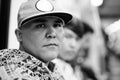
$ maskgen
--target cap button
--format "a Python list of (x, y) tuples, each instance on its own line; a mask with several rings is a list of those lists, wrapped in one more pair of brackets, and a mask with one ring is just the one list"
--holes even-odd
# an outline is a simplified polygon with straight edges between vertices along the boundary
[(50, 1), (46, 0), (39, 0), (35, 3), (37, 4), (35, 5), (38, 10), (41, 11), (45, 12), (49, 11), (53, 11), (54, 8)]

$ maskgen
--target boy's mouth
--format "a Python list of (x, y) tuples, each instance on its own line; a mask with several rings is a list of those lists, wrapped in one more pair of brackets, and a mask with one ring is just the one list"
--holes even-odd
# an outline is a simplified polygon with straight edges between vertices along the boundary
[(51, 46), (55, 47), (53, 46), (58, 47), (58, 44), (52, 43), (48, 44), (47, 44), (42, 47), (51, 47), (49, 46), (53, 47)]

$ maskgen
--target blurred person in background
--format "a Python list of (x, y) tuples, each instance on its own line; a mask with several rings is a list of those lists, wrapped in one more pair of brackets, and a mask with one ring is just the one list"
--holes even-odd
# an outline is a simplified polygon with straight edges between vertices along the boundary
[(92, 38), (94, 37), (92, 37), (94, 33), (94, 31), (90, 25), (88, 23), (84, 22), (83, 23), (83, 34), (81, 47), (79, 51), (79, 53), (76, 59), (77, 61), (78, 64), (79, 62), (81, 69), (81, 70), (83, 74), (84, 78), (83, 76), (84, 79), (82, 80), (99, 80), (97, 77), (97, 76), (94, 70), (93, 71), (94, 66), (91, 67), (91, 62), (90, 64), (91, 58), (90, 57), (94, 55), (91, 54), (91, 50), (90, 52), (92, 45), (91, 46)]
[(88, 24), (84, 22), (83, 25), (84, 25), (83, 30), (84, 30), (83, 34), (84, 34), (82, 38), (82, 42), (83, 41), (81, 45), (82, 45), (79, 51), (78, 61), (77, 59), (78, 63), (81, 59), (82, 62), (80, 62), (81, 64), (81, 69), (84, 75), (84, 80), (93, 79), (91, 80), (96, 80), (95, 74), (94, 73), (92, 69), (88, 66), (85, 64), (88, 64), (87, 61), (89, 58), (90, 53), (90, 49), (91, 45), (90, 46), (91, 38), (94, 32), (90, 25), (88, 25)]
[(105, 60), (106, 60), (106, 68), (108, 75), (108, 80), (120, 80), (120, 20), (118, 20), (114, 22), (110, 25), (104, 29), (105, 33), (106, 38), (105, 36), (107, 51), (109, 52), (107, 52)]
[[(85, 75), (86, 77), (85, 76), (86, 80), (88, 77), (88, 80), (90, 79), (95, 80), (106, 80), (106, 74), (104, 74), (104, 69), (102, 68), (106, 67), (102, 65), (104, 65), (104, 57), (106, 53), (106, 48), (104, 43), (104, 39), (102, 34), (99, 35), (99, 38), (97, 34), (96, 36), (96, 32), (93, 30), (92, 26), (91, 26), (88, 24), (85, 25), (88, 27), (84, 27), (85, 29), (83, 30), (85, 30), (83, 34), (84, 34), (83, 36), (83, 40), (84, 40), (81, 48), (80, 53), (85, 53), (84, 60), (82, 64), (81, 65), (81, 69)], [(100, 27), (100, 32), (103, 33), (102, 32)]]
[[(65, 31), (64, 36), (65, 36), (63, 49), (62, 49), (60, 54), (58, 58), (59, 59), (57, 59), (53, 61), (61, 67), (62, 71), (62, 73), (66, 80), (97, 80), (96, 76), (94, 72), (91, 68), (85, 66), (87, 65), (83, 64), (88, 57), (89, 53), (89, 47), (90, 49), (89, 40), (90, 36), (92, 35), (94, 31), (93, 30), (88, 24), (82, 21), (77, 19), (73, 19), (71, 22), (66, 25), (65, 25), (64, 29)], [(62, 68), (61, 65), (63, 66)]]
[(61, 68), (61, 73), (62, 71), (63, 76), (65, 79), (66, 80), (83, 80), (81, 70), (80, 72), (80, 67), (76, 65), (75, 58), (77, 57), (78, 53), (79, 50), (81, 45), (80, 45), (81, 43), (82, 33), (83, 35), (82, 30), (83, 32), (82, 28), (83, 26), (81, 22), (81, 21), (76, 18), (73, 18), (71, 22), (70, 22), (64, 26), (64, 37), (63, 48), (62, 48), (58, 57), (58, 58), (53, 61), (54, 62)]

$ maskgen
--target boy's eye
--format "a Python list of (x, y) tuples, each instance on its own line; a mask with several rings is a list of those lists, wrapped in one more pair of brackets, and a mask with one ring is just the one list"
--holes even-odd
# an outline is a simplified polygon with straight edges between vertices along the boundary
[(40, 28), (45, 28), (45, 24), (39, 24), (35, 27)]
[(54, 27), (62, 27), (62, 24), (58, 23), (56, 23), (55, 22)]

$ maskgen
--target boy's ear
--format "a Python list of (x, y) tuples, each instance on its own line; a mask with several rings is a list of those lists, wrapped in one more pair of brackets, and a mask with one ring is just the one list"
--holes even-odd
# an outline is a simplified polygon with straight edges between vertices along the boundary
[(18, 41), (21, 42), (22, 40), (22, 34), (20, 29), (16, 29), (15, 32), (16, 36)]

